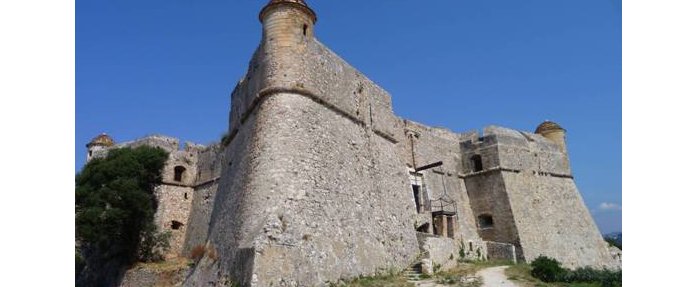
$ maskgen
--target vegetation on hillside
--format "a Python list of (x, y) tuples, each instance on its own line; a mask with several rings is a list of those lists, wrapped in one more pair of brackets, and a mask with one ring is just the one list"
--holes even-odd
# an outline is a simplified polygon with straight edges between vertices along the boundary
[[(76, 254), (76, 267), (83, 266), (86, 272), (83, 276), (98, 278), (108, 276), (105, 267), (112, 273), (118, 273), (117, 267), (139, 261), (147, 262), (161, 260), (161, 254), (167, 247), (167, 234), (157, 234), (153, 219), (156, 208), (154, 187), (161, 182), (160, 174), (168, 155), (163, 149), (143, 146), (134, 149), (128, 148), (110, 150), (107, 158), (91, 160), (76, 177), (75, 200), (75, 220), (76, 242), (80, 247), (80, 254)], [(82, 283), (87, 286), (100, 283)]]
[(622, 243), (620, 241), (610, 237), (604, 237), (604, 239), (610, 246), (614, 246), (622, 250)]

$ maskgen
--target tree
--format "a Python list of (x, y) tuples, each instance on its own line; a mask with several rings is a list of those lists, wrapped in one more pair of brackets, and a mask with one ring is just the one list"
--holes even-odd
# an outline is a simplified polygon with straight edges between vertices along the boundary
[(110, 261), (128, 264), (138, 260), (148, 261), (157, 259), (158, 255), (151, 252), (160, 244), (168, 242), (161, 234), (157, 234), (153, 219), (157, 207), (155, 197), (153, 193), (155, 186), (161, 182), (161, 171), (168, 156), (167, 152), (159, 148), (143, 146), (134, 149), (126, 148), (111, 150), (106, 158), (99, 158), (91, 160), (76, 177), (75, 199), (76, 217), (76, 239), (84, 249), (91, 250), (87, 263), (89, 270), (100, 270), (99, 266), (88, 266)]

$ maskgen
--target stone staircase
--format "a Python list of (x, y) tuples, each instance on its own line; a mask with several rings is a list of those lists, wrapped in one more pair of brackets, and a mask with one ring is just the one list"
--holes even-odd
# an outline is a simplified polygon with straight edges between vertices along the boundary
[(416, 262), (409, 267), (403, 271), (402, 276), (408, 280), (408, 282), (412, 282), (413, 283), (422, 279), (421, 277), (422, 273), (421, 268), (421, 264), (420, 262)]

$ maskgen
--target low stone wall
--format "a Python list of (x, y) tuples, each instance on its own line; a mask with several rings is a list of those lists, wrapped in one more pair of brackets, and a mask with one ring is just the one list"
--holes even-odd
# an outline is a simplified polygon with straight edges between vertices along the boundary
[(488, 256), (488, 260), (507, 260), (517, 264), (516, 253), (516, 247), (512, 244), (496, 242), (486, 241), (487, 250)]
[[(440, 237), (425, 233), (417, 232), (417, 236), (420, 247), (420, 251), (424, 254), (424, 258), (430, 260), (433, 267), (433, 271), (437, 272), (440, 270), (447, 270), (457, 266), (457, 260), (459, 257), (459, 247), (456, 241), (452, 239), (444, 237)], [(423, 270), (423, 272), (430, 273), (429, 270)]]

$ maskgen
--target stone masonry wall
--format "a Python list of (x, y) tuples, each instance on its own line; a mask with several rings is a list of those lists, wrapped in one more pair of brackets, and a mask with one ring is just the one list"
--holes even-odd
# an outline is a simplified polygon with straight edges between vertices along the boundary
[[(238, 197), (236, 217), (245, 219), (237, 227), (224, 230), (239, 230), (237, 242), (229, 242), (231, 236), (227, 236), (215, 245), (237, 245), (241, 248), (253, 248), (256, 252), (250, 282), (242, 278), (242, 283), (257, 286), (312, 286), (341, 279), (373, 274), (380, 270), (401, 270), (416, 257), (418, 250), (411, 217), (413, 205), (407, 192), (409, 188), (408, 176), (392, 143), (342, 115), (304, 96), (284, 93), (271, 96), (261, 103), (255, 119), (257, 141), (251, 154), (252, 164), (247, 176), (235, 180), (250, 183), (240, 191), (245, 193), (243, 198)], [(217, 200), (211, 232), (214, 241), (219, 235), (218, 204), (224, 198)], [(221, 182), (221, 187), (226, 188), (227, 179)], [(229, 191), (221, 189), (221, 196)]]
[(501, 260), (510, 261), (514, 263), (517, 263), (516, 251), (516, 247), (512, 244), (496, 242), (487, 241), (486, 244), (487, 248), (488, 260)]
[[(411, 216), (413, 212), (407, 171), (399, 158), (395, 147), (400, 123), (392, 112), (388, 94), (313, 38), (302, 36), (290, 27), (299, 27), (304, 18), (292, 9), (281, 9), (265, 20), (265, 38), (252, 59), (248, 73), (233, 92), (230, 125), (231, 142), (226, 151), (226, 156), (209, 230), (209, 245), (217, 251), (219, 260), (204, 259), (199, 264), (187, 284), (197, 285), (203, 282), (233, 280), (247, 286), (307, 286), (362, 275), (369, 275), (381, 270), (405, 268), (418, 252)], [(275, 37), (279, 31), (289, 28), (281, 37)]]
[(193, 189), (189, 187), (185, 187), (168, 185), (160, 185), (155, 188), (155, 195), (158, 202), (158, 206), (155, 215), (154, 221), (160, 232), (167, 232), (171, 234), (170, 243), (170, 249), (166, 254), (166, 258), (174, 258), (182, 255), (188, 222), (190, 209), (193, 197)]
[(428, 193), (432, 202), (431, 210), (439, 210), (440, 201), (437, 199), (443, 198), (455, 201), (455, 208), (448, 206), (443, 209), (457, 211), (455, 234), (454, 239), (481, 243), (481, 239), (477, 232), (475, 221), (470, 204), (470, 199), (467, 193), (463, 176), (463, 169), (460, 145), (460, 135), (445, 129), (433, 128), (408, 120), (404, 120), (404, 128), (406, 132), (418, 135), (410, 139), (406, 139), (400, 143), (400, 148), (407, 151), (400, 152), (406, 165), (412, 165), (412, 148), (414, 148), (414, 159), (418, 167), (443, 160), (443, 166), (427, 170), (422, 172)]
[(212, 181), (196, 187), (193, 191), (193, 198), (188, 223), (183, 251), (183, 256), (189, 256), (193, 248), (200, 245), (205, 245), (208, 234), (209, 227), (213, 205), (218, 187), (217, 181)]
[(535, 175), (529, 172), (524, 172), (516, 174), (510, 173), (504, 175), (505, 184), (511, 201), (512, 210), (516, 219), (521, 240), (521, 244), (526, 260), (530, 261), (541, 255), (558, 259), (565, 266), (573, 268), (588, 266), (600, 268), (605, 267), (613, 268), (618, 267), (612, 259), (605, 242), (592, 219), (581, 198), (572, 179), (541, 175)]
[[(487, 172), (466, 177), (465, 181), (470, 199), (472, 212), (476, 217), (476, 221), (479, 216), (491, 216), (494, 224), (490, 227), (482, 226), (478, 223), (477, 228), (479, 234), (483, 240), (514, 244), (516, 246), (520, 246), (519, 234), (511, 208), (508, 195), (505, 191), (505, 186), (502, 174), (499, 170), (492, 172)], [(523, 260), (523, 255), (518, 247), (519, 251), (518, 258)]]
[[(590, 266), (595, 267), (613, 267), (610, 257), (599, 232), (587, 210), (570, 174), (567, 157), (553, 142), (538, 135), (497, 127), (487, 127), (484, 136), (475, 141), (463, 142), (464, 162), (467, 171), (466, 182), (471, 198), (473, 211), (476, 215), (489, 214), (493, 216), (494, 226), (490, 228), (479, 228), (480, 235), (486, 240), (515, 244), (517, 248), (517, 256), (519, 260), (531, 261), (540, 255), (556, 258), (568, 267)], [(482, 155), (484, 171), (474, 171), (471, 162), (467, 159), (476, 154)]]
[(197, 168), (197, 179), (193, 187), (193, 198), (192, 203), (183, 251), (184, 255), (189, 255), (192, 249), (197, 246), (205, 244), (208, 234), (208, 230), (212, 213), (223, 163), (223, 159), (222, 148), (216, 144), (200, 150), (198, 155)]

